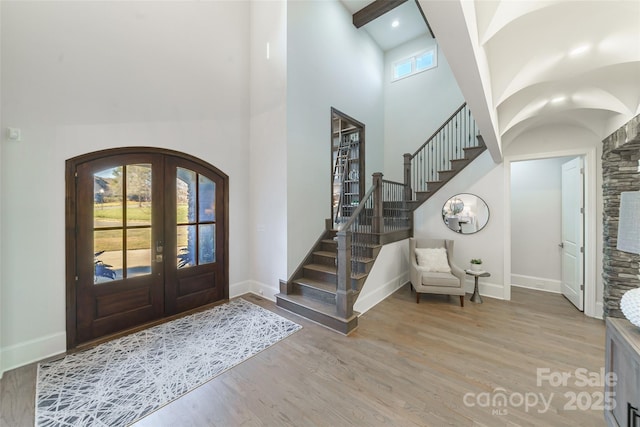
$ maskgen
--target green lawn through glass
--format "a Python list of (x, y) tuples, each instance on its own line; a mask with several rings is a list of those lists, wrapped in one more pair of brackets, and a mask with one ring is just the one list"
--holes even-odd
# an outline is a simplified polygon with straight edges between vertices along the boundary
[[(94, 206), (94, 219), (100, 222), (103, 227), (109, 227), (108, 222), (114, 222), (114, 225), (120, 225), (122, 220), (122, 207), (120, 203), (96, 203)], [(98, 241), (96, 244), (101, 250), (110, 251), (122, 249), (122, 229), (110, 230), (100, 231)], [(150, 243), (148, 237), (148, 228), (141, 229), (128, 229), (127, 234), (127, 246), (129, 250), (140, 249), (150, 249)], [(139, 221), (143, 223), (147, 223), (151, 221), (151, 207), (144, 204), (140, 207), (138, 202), (129, 202), (127, 211), (129, 223)], [(177, 209), (177, 223), (183, 223), (187, 221), (187, 204), (180, 204)], [(178, 247), (185, 247), (187, 244), (187, 232), (177, 234), (178, 242)]]

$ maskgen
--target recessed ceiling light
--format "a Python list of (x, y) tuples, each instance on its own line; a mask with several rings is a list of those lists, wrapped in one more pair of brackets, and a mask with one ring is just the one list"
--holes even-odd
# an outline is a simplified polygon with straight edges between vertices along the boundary
[(587, 44), (572, 49), (569, 53), (570, 56), (578, 56), (585, 53), (591, 49), (591, 45)]
[(564, 96), (559, 96), (554, 98), (550, 101), (555, 104), (565, 101), (564, 100), (567, 98)]
[(398, 27), (400, 23), (399, 22), (397, 19), (393, 21), (391, 25), (394, 28)]

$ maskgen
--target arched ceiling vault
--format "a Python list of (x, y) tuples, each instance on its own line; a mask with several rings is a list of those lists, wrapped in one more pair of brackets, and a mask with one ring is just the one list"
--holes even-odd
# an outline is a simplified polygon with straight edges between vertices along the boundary
[[(447, 59), (458, 68), (454, 72), (464, 94), (471, 81), (482, 81), (488, 113), (493, 117), (493, 130), (498, 146), (492, 153), (501, 152), (515, 139), (529, 131), (547, 125), (563, 125), (581, 127), (603, 139), (640, 112), (640, 1), (610, 0), (581, 1), (557, 0), (550, 1), (504, 0), (465, 0), (450, 2), (420, 1)], [(467, 59), (460, 52), (469, 52), (469, 45), (475, 56)]]

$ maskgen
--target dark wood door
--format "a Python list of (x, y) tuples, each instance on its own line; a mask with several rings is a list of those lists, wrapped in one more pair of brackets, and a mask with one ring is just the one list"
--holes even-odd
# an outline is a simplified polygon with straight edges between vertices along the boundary
[(105, 154), (93, 156), (68, 164), (68, 212), (72, 211), (67, 220), (68, 261), (67, 265), (68, 313), (67, 317), (68, 347), (73, 348), (79, 344), (217, 301), (228, 298), (227, 222), (228, 212), (228, 177), (210, 165), (189, 156), (172, 155), (155, 149), (137, 151), (121, 149), (122, 154)]
[(166, 223), (165, 228), (166, 250), (165, 275), (166, 279), (165, 296), (167, 314), (175, 314), (228, 297), (225, 263), (226, 251), (222, 250), (225, 246), (226, 233), (224, 228), (226, 212), (224, 177), (196, 163), (174, 157), (167, 157), (166, 162), (165, 213)]
[(112, 156), (80, 164), (77, 168), (77, 234), (76, 238), (77, 268), (77, 342), (84, 342), (162, 317), (164, 310), (164, 268), (157, 258), (157, 243), (162, 241), (163, 225), (163, 158), (157, 155), (134, 154)]

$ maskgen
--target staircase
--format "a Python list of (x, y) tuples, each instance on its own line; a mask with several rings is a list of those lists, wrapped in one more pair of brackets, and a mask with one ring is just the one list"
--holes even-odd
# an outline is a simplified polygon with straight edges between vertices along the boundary
[[(352, 267), (349, 282), (344, 275), (343, 281), (348, 282), (348, 286), (353, 292), (339, 292), (338, 285), (339, 278), (338, 267), (338, 230), (327, 229), (316, 243), (299, 268), (289, 281), (280, 281), (280, 294), (276, 295), (277, 305), (344, 334), (351, 332), (357, 325), (358, 313), (352, 310), (353, 305), (380, 250), (383, 245), (375, 242), (376, 236), (372, 235), (366, 236), (371, 239), (370, 243), (361, 243), (358, 251), (360, 255), (357, 259), (352, 259)], [(339, 308), (351, 306), (351, 310)], [(338, 300), (343, 300), (344, 304), (338, 304)]]
[(276, 297), (277, 305), (341, 333), (348, 334), (357, 327), (359, 313), (353, 311), (353, 306), (383, 245), (411, 237), (413, 233), (413, 211), (428, 199), (484, 151), (486, 147), (465, 102), (414, 154), (404, 154), (404, 183), (384, 180), (381, 173), (373, 173), (373, 183), (351, 216), (338, 229), (334, 229), (332, 219), (326, 220), (325, 230), (289, 280), (280, 282), (280, 292)]

